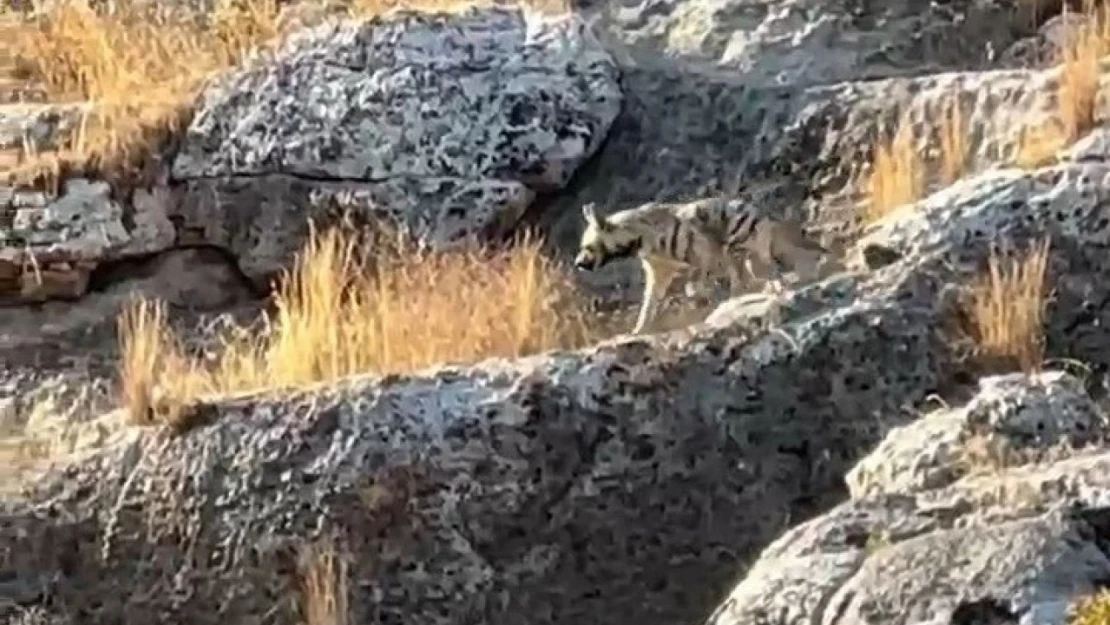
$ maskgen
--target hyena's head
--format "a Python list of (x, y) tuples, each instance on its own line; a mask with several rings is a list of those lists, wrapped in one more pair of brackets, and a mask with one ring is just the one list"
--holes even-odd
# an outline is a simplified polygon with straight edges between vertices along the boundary
[(639, 250), (640, 237), (602, 216), (597, 215), (594, 204), (590, 203), (583, 206), (582, 211), (587, 225), (580, 240), (579, 251), (575, 259), (575, 267), (581, 270), (590, 271), (596, 270), (615, 260), (632, 256)]

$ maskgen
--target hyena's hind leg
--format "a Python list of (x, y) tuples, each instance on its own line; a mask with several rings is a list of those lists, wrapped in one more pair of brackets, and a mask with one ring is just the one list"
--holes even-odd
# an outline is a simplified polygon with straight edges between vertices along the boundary
[(632, 334), (641, 334), (649, 321), (655, 317), (668, 288), (680, 268), (660, 258), (650, 257), (641, 259), (644, 275), (644, 288), (640, 310)]

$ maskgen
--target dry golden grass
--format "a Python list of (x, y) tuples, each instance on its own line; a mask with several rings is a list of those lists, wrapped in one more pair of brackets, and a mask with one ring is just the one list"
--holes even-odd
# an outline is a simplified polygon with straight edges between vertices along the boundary
[(1097, 124), (1100, 86), (1100, 59), (1110, 52), (1110, 8), (1103, 2), (1086, 0), (1083, 12), (1087, 19), (1062, 42), (1059, 52), (1060, 64), (1056, 95), (1056, 108), (1054, 117), (1039, 125), (1022, 128), (1014, 157), (1014, 165), (1028, 169), (1044, 166), (1052, 162), (1061, 151), (1091, 130)]
[(904, 117), (894, 135), (886, 144), (877, 146), (875, 150), (868, 184), (869, 190), (869, 198), (865, 205), (863, 218), (866, 222), (870, 223), (878, 220), (900, 206), (915, 201), (921, 197), (924, 189), (925, 163), (919, 152), (911, 123)]
[(1021, 128), (1013, 160), (1014, 164), (1024, 169), (1033, 169), (1045, 166), (1054, 161), (1061, 151), (1071, 143), (1066, 131), (1058, 120), (1054, 119), (1038, 126), (1026, 126)]
[(1068, 625), (1105, 625), (1110, 624), (1110, 589), (1101, 589), (1097, 593), (1081, 598), (1070, 606), (1068, 620)]
[(960, 178), (966, 171), (969, 149), (967, 137), (967, 129), (958, 97), (954, 97), (947, 103), (938, 132), (938, 136), (940, 148), (940, 169), (939, 173), (941, 182), (945, 184), (951, 184)]
[(275, 39), (278, 33), (277, 0), (219, 0), (213, 13), (202, 19), (163, 16), (129, 1), (122, 2), (112, 14), (99, 13), (80, 2), (67, 2), (48, 13), (37, 17), (17, 34), (21, 60), (29, 77), (42, 83), (54, 100), (86, 101), (90, 104), (79, 128), (61, 149), (39, 154), (32, 145), (27, 158), (12, 173), (16, 180), (24, 182), (56, 178), (66, 169), (93, 170), (110, 177), (138, 173), (147, 157), (160, 148), (161, 143), (182, 129), (190, 114), (188, 109), (205, 80), (218, 71), (238, 63), (249, 51)]
[(1062, 44), (1060, 73), (1057, 94), (1058, 114), (1068, 141), (1075, 141), (1094, 127), (1100, 79), (1099, 61), (1110, 49), (1110, 20), (1105, 7), (1088, 1), (1085, 12), (1089, 19), (1081, 26)]
[[(277, 0), (218, 0), (212, 13), (203, 15), (175, 14), (130, 0), (118, 0), (115, 12), (96, 12), (80, 0), (69, 0), (16, 31), (16, 45), (28, 78), (42, 83), (53, 101), (88, 101), (91, 105), (78, 130), (61, 148), (43, 152), (29, 145), (20, 162), (8, 172), (12, 182), (53, 185), (67, 170), (91, 171), (113, 180), (142, 175), (151, 157), (187, 125), (194, 99), (210, 76), (241, 63), (251, 51), (273, 47), (297, 20), (286, 20)], [(338, 12), (366, 17), (397, 8), (431, 11), (453, 11), (490, 0), (336, 0), (328, 4)], [(547, 13), (568, 12), (567, 0), (527, 0), (528, 7)]]
[(980, 359), (987, 369), (1007, 369), (1017, 367), (1026, 372), (1038, 371), (1044, 361), (1044, 325), (1049, 294), (1045, 281), (1049, 255), (1049, 241), (1046, 237), (1020, 257), (1006, 261), (996, 254), (991, 256), (987, 273), (973, 286), (970, 317)]
[[(539, 240), (526, 236), (504, 251), (472, 246), (454, 252), (421, 251), (405, 237), (390, 237), (392, 251), (383, 253), (384, 234), (372, 246), (338, 228), (313, 236), (275, 294), (276, 311), (260, 332), (239, 331), (227, 336), (217, 357), (204, 361), (187, 355), (167, 325), (163, 307), (149, 302), (137, 302), (120, 317), (122, 401), (137, 422), (159, 419), (173, 423), (190, 417), (183, 407), (202, 397), (244, 391), (301, 386), (360, 373), (407, 373), (439, 363), (467, 363), (494, 356), (513, 357), (564, 347), (580, 347), (600, 339), (587, 310), (560, 269), (543, 256)], [(382, 256), (372, 260), (358, 250), (369, 249)]]
[(298, 590), (300, 615), (303, 625), (346, 625), (349, 621), (349, 581), (348, 564), (331, 541), (318, 541), (303, 546), (298, 555)]
[(168, 401), (168, 396), (155, 394), (181, 388), (181, 386), (159, 384), (162, 379), (169, 376), (182, 376), (177, 378), (182, 386), (191, 380), (191, 376), (183, 376), (182, 366), (185, 362), (180, 357), (182, 350), (168, 324), (165, 309), (160, 303), (137, 299), (124, 309), (118, 320), (118, 330), (121, 356), (119, 366), (120, 402), (128, 408), (132, 419), (138, 422), (149, 422), (154, 412), (154, 405), (164, 403), (169, 406), (180, 405), (182, 398), (175, 402)]

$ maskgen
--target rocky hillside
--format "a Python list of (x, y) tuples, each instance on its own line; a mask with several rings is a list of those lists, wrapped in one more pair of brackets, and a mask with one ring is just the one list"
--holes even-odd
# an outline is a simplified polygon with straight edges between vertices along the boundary
[[(1110, 267), (1110, 137), (1102, 126), (1101, 47), (1084, 66), (1076, 43), (1100, 16), (1061, 13), (1060, 3), (1013, 1), (646, 0), (638, 3), (579, 3), (563, 15), (499, 5), (324, 21), (213, 78), (197, 97), (184, 130), (155, 155), (141, 182), (68, 169), (56, 185), (14, 182), (0, 191), (0, 484), (0, 619), (12, 623), (392, 623), (790, 625), (1068, 623), (1070, 607), (1110, 585), (1107, 372), (1110, 288), (1099, 279)], [(752, 293), (723, 303), (690, 325), (639, 337), (617, 335), (589, 347), (299, 387), (205, 397), (190, 408), (188, 423), (140, 425), (117, 401), (117, 312), (135, 292), (170, 303), (174, 324), (196, 342), (259, 311), (267, 288), (310, 237), (309, 223), (345, 214), (403, 225), (432, 248), (447, 249), (471, 235), (494, 244), (530, 225), (542, 229), (556, 260), (573, 254), (587, 201), (613, 211), (654, 200), (689, 201), (736, 191), (780, 218), (798, 220), (844, 258), (844, 272), (778, 295)], [(974, 289), (993, 263), (1040, 249), (1048, 299), (1002, 290), (1000, 311), (1025, 304), (1031, 319), (975, 311)], [(55, 103), (0, 108), (0, 146), (64, 143), (73, 106)], [(581, 291), (613, 302), (639, 296), (636, 266), (619, 264), (578, 281)], [(1031, 359), (990, 352), (1023, 330), (1035, 335)], [(889, 160), (882, 149), (899, 126), (907, 143)], [(879, 188), (912, 189), (884, 208)]]

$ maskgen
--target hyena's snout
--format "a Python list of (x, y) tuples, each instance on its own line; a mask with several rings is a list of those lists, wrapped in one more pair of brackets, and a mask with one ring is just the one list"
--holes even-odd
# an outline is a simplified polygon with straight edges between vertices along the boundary
[(587, 250), (583, 250), (575, 257), (574, 264), (575, 268), (582, 271), (592, 271), (598, 268), (598, 264), (597, 257)]

